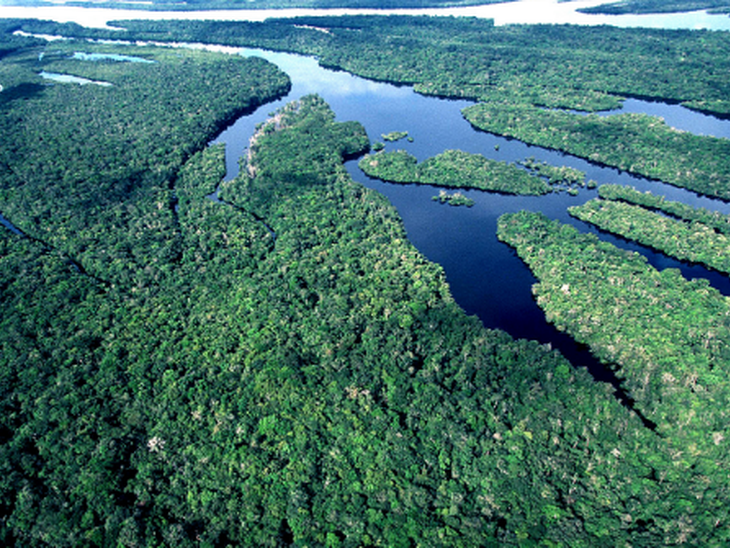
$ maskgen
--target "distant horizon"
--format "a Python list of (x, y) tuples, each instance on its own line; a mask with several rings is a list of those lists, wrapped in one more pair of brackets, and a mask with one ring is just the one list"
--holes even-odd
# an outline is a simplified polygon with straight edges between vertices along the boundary
[(581, 13), (576, 10), (605, 4), (607, 0), (519, 0), (507, 2), (448, 8), (388, 9), (326, 8), (238, 9), (222, 9), (187, 11), (161, 11), (56, 5), (30, 6), (10, 5), (0, 10), (0, 18), (50, 20), (61, 23), (73, 22), (89, 28), (115, 28), (107, 26), (110, 21), (132, 19), (159, 20), (211, 20), (261, 22), (270, 18), (288, 18), (312, 16), (371, 15), (415, 15), (473, 17), (493, 20), (496, 26), (512, 24), (548, 24), (609, 25), (621, 27), (640, 27), (644, 28), (730, 30), (730, 16), (717, 14), (709, 14), (704, 10), (680, 13), (633, 15), (601, 15)]

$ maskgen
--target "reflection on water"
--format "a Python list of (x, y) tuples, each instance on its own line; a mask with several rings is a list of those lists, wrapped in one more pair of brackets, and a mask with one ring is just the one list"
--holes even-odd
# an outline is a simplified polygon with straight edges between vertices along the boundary
[[(730, 120), (717, 118), (711, 115), (702, 114), (678, 104), (671, 104), (654, 101), (635, 99), (625, 99), (620, 109), (596, 112), (600, 116), (605, 117), (623, 113), (632, 113), (652, 115), (663, 119), (670, 127), (698, 135), (729, 138), (730, 134)], [(587, 115), (588, 113), (577, 111), (571, 111), (576, 114)]]
[[(431, 187), (389, 184), (369, 178), (357, 168), (356, 162), (349, 162), (348, 168), (354, 179), (386, 195), (399, 211), (411, 241), (429, 259), (443, 266), (455, 297), (466, 311), (478, 315), (487, 326), (502, 328), (514, 335), (549, 342), (555, 339), (554, 328), (546, 324), (529, 291), (535, 279), (511, 249), (496, 239), (496, 221), (502, 213), (525, 209), (542, 212), (550, 217), (575, 226), (584, 232), (596, 232), (595, 228), (569, 217), (567, 206), (580, 204), (597, 195), (597, 190), (582, 190), (576, 198), (563, 193), (539, 197), (508, 196), (465, 190), (465, 195), (475, 200), (475, 206), (469, 209), (444, 207), (430, 199), (439, 191)], [(449, 149), (459, 149), (503, 161), (514, 162), (530, 157), (556, 165), (567, 165), (581, 170), (600, 184), (611, 183), (627, 184), (694, 205), (730, 213), (729, 204), (674, 187), (627, 174), (614, 169), (597, 166), (581, 159), (475, 130), (461, 115), (461, 109), (469, 105), (469, 101), (453, 101), (419, 95), (410, 88), (363, 80), (346, 73), (322, 69), (314, 60), (294, 55), (245, 49), (245, 54), (257, 54), (277, 64), (292, 77), (292, 92), (276, 104), (268, 105), (250, 117), (245, 117), (217, 139), (228, 144), (229, 177), (237, 171), (236, 160), (246, 146), (255, 126), (277, 107), (306, 93), (318, 92), (333, 108), (339, 120), (359, 120), (372, 140), (379, 140), (381, 134), (406, 130), (414, 142), (386, 143), (386, 150), (404, 149), (421, 160)], [(687, 265), (632, 243), (602, 233), (601, 237), (621, 247), (639, 251), (657, 268), (678, 267), (688, 277), (706, 277), (726, 294), (730, 294), (730, 283), (727, 278), (700, 267)], [(627, 109), (636, 110), (643, 104), (652, 107), (652, 112), (673, 120), (678, 113), (697, 128), (716, 119), (681, 107), (630, 100)], [(730, 137), (730, 125), (722, 121), (718, 126), (723, 136)]]
[(39, 74), (42, 78), (61, 83), (70, 83), (82, 85), (92, 84), (104, 87), (108, 87), (114, 85), (110, 83), (102, 81), (95, 81), (84, 78), (66, 74), (62, 74), (44, 71), (41, 71)]

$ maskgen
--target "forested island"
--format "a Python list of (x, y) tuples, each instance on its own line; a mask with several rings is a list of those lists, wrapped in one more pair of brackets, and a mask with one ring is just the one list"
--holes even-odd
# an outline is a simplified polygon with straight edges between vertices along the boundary
[[(621, 116), (609, 122), (584, 113), (619, 106), (624, 96), (671, 100), (718, 115), (730, 115), (727, 33), (535, 26), (495, 27), (486, 21), (409, 17), (347, 17), (273, 21), (265, 23), (126, 22), (115, 32), (37, 21), (3, 21), (0, 39), (0, 211), (17, 229), (0, 235), (0, 436), (0, 543), (7, 546), (595, 546), (726, 545), (730, 540), (730, 502), (727, 463), (730, 347), (729, 300), (703, 280), (687, 280), (675, 269), (655, 270), (644, 258), (532, 212), (502, 215), (497, 232), (538, 278), (533, 292), (546, 317), (616, 371), (627, 399), (548, 346), (486, 328), (456, 305), (442, 270), (412, 247), (397, 211), (381, 195), (353, 181), (342, 162), (362, 156), (366, 167), (401, 166), (391, 171), (431, 184), (477, 173), (489, 183), (526, 177), (541, 196), (555, 177), (576, 188), (584, 183), (583, 173), (528, 160), (520, 168), (454, 150), (421, 163), (404, 153), (368, 154), (371, 140), (358, 120), (336, 121), (336, 114), (318, 95), (303, 96), (277, 110), (256, 131), (237, 178), (223, 183), (225, 150), (208, 142), (236, 117), (287, 92), (288, 77), (265, 60), (182, 49), (89, 42), (85, 38), (149, 39), (259, 46), (318, 55), (322, 63), (377, 79), (413, 85), (422, 92), (481, 101), (465, 114), (478, 127), (581, 155), (719, 198), (728, 198), (727, 140), (675, 134), (657, 119)], [(724, 216), (630, 189), (602, 186), (600, 198), (573, 211), (632, 239), (654, 234), (660, 222), (680, 244), (694, 230), (702, 257), (726, 255)], [(42, 72), (71, 75), (107, 85), (62, 84), (44, 79)], [(19, 30), (79, 38), (56, 43), (14, 33)], [(681, 256), (667, 236), (646, 243)], [(102, 61), (74, 57), (79, 50)]]

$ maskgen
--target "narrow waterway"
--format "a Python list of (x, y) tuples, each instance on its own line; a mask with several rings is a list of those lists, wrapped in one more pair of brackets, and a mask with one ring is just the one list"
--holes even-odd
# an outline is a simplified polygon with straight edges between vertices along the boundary
[(0, 224), (6, 229), (17, 235), (24, 236), (23, 232), (16, 227), (7, 219), (0, 213)]

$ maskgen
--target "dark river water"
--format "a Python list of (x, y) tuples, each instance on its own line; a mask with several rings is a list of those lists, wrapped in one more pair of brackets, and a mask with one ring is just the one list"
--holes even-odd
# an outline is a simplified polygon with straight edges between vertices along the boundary
[[(699, 266), (685, 264), (631, 242), (611, 236), (569, 216), (566, 209), (596, 197), (597, 190), (581, 190), (578, 196), (556, 193), (540, 197), (509, 196), (472, 190), (462, 192), (476, 202), (473, 208), (451, 207), (434, 202), (431, 197), (438, 194), (438, 187), (392, 184), (369, 178), (358, 168), (356, 160), (347, 163), (347, 167), (354, 180), (385, 195), (397, 209), (403, 220), (409, 239), (427, 258), (443, 267), (454, 298), (467, 313), (477, 315), (486, 327), (503, 329), (515, 337), (533, 339), (560, 349), (575, 365), (587, 365), (598, 378), (610, 381), (611, 373), (601, 369), (587, 350), (546, 322), (531, 293), (531, 286), (537, 281), (512, 249), (496, 239), (497, 218), (504, 213), (524, 210), (541, 211), (551, 218), (574, 225), (583, 232), (593, 232), (620, 247), (640, 252), (658, 269), (679, 268), (687, 278), (702, 277), (726, 295), (730, 295), (730, 279)], [(702, 197), (691, 192), (592, 164), (581, 159), (475, 130), (462, 116), (460, 110), (472, 103), (421, 96), (410, 88), (369, 81), (346, 73), (322, 69), (313, 59), (286, 54), (247, 50), (245, 54), (257, 54), (275, 63), (291, 76), (293, 84), (291, 93), (279, 102), (264, 106), (252, 115), (243, 117), (215, 141), (226, 142), (229, 178), (237, 172), (237, 162), (257, 124), (278, 107), (307, 93), (318, 93), (331, 105), (339, 120), (357, 120), (365, 126), (371, 141), (381, 141), (381, 134), (397, 131), (407, 131), (412, 140), (386, 144), (386, 150), (405, 149), (420, 161), (449, 149), (459, 149), (502, 161), (517, 161), (532, 157), (556, 165), (566, 165), (580, 169), (599, 184), (612, 183), (628, 184), (697, 206), (730, 213), (730, 204)], [(641, 112), (661, 116), (673, 127), (706, 135), (730, 138), (730, 122), (703, 115), (680, 106), (627, 99), (624, 112)]]

